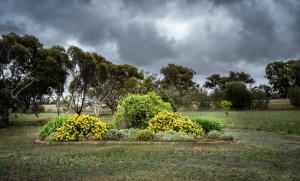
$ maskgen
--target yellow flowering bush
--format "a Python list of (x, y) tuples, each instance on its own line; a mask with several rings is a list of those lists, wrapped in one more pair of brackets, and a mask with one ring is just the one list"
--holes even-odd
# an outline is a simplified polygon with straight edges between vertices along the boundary
[(165, 112), (160, 112), (149, 121), (149, 124), (148, 129), (150, 129), (156, 132), (163, 131), (161, 132), (172, 130), (183, 133), (188, 134), (194, 134), (199, 135), (203, 133), (202, 127), (198, 127), (198, 125), (190, 120), (189, 118), (185, 117), (186, 118), (181, 117), (179, 113), (175, 112), (163, 111)]
[(73, 115), (68, 118), (68, 120), (63, 123), (62, 126), (56, 129), (56, 130), (57, 131), (50, 135), (52, 140), (57, 141), (73, 141), (94, 140), (101, 140), (108, 129), (108, 126), (99, 119), (101, 118), (94, 117), (87, 115)]

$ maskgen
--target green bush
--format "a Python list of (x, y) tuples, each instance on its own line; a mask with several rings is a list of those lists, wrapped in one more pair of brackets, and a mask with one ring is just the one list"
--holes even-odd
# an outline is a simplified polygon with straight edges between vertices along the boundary
[(60, 128), (65, 121), (69, 118), (67, 117), (56, 117), (56, 118), (51, 121), (50, 121), (45, 125), (44, 125), (40, 134), (40, 139), (43, 140), (47, 139), (48, 137), (48, 136), (57, 131), (57, 128)]
[(117, 128), (146, 128), (148, 125), (148, 121), (155, 116), (158, 112), (166, 110), (167, 111), (171, 111), (172, 109), (170, 103), (164, 102), (161, 98), (161, 97), (157, 95), (153, 92), (151, 92), (145, 95), (135, 94), (133, 94), (129, 95), (121, 100), (118, 106), (115, 119)]
[(103, 138), (105, 140), (113, 140), (115, 141), (123, 139), (125, 135), (124, 134), (122, 131), (115, 129), (109, 129), (105, 134)]
[(231, 101), (224, 100), (220, 102), (220, 106), (224, 111), (227, 116), (229, 113), (229, 111), (232, 105)]
[(247, 88), (245, 84), (241, 82), (230, 82), (228, 83), (227, 83), (224, 90), (226, 99), (232, 102), (232, 107), (237, 109), (241, 109), (245, 108), (250, 107), (252, 101), (250, 92)]
[(152, 130), (144, 129), (145, 130), (141, 130), (136, 133), (136, 136), (137, 140), (142, 141), (150, 141), (154, 140), (154, 136), (155, 136), (154, 132)]
[(234, 138), (232, 134), (228, 133), (224, 133), (216, 130), (211, 130), (213, 131), (208, 132), (207, 137), (211, 139), (221, 140), (228, 141), (234, 140)]
[(169, 130), (169, 131), (162, 132), (158, 132), (155, 134), (155, 138), (153, 138), (157, 141), (195, 141), (195, 137), (194, 135), (184, 134), (183, 134), (179, 132), (177, 132), (173, 130)]
[(162, 111), (164, 112), (160, 112), (154, 117), (149, 121), (149, 124), (148, 129), (150, 129), (154, 131), (155, 132), (172, 130), (183, 133), (188, 134), (193, 134), (198, 135), (202, 134), (203, 131), (201, 127), (198, 127), (198, 125), (191, 121), (189, 118), (185, 117), (181, 117), (181, 116), (178, 112)]
[(214, 121), (206, 119), (201, 118), (199, 119), (194, 119), (193, 122), (194, 122), (200, 127), (204, 130), (205, 133), (207, 133), (213, 130), (221, 131), (223, 127), (219, 122)]
[(176, 112), (177, 112), (177, 106), (176, 108), (175, 103), (173, 99), (167, 95), (163, 93), (161, 96), (161, 97), (164, 102), (166, 102), (170, 103), (173, 111)]
[(289, 99), (291, 104), (295, 106), (300, 106), (300, 87), (291, 87), (293, 88), (289, 88), (288, 93)]

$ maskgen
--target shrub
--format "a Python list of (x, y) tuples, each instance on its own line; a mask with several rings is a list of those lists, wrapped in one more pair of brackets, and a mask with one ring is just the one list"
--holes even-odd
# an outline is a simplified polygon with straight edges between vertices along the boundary
[(176, 109), (175, 103), (173, 99), (167, 95), (163, 93), (161, 96), (162, 100), (165, 102), (171, 103), (170, 104), (171, 106), (173, 111), (176, 112), (177, 112), (177, 107)]
[(119, 131), (121, 130), (113, 129), (109, 129), (105, 134), (103, 138), (105, 140), (113, 140), (115, 141), (120, 140), (124, 138), (124, 136), (123, 132)]
[(148, 129), (143, 129), (145, 130), (141, 130), (136, 133), (136, 139), (140, 141), (149, 141), (154, 140), (154, 137), (155, 135), (153, 131)]
[(136, 136), (137, 132), (141, 129), (137, 129), (131, 128), (129, 129), (119, 130), (124, 136), (124, 140), (130, 140), (128, 141), (135, 140), (136, 140)]
[(207, 137), (213, 139), (228, 141), (230, 141), (234, 139), (233, 135), (229, 133), (225, 133), (215, 130), (208, 132)]
[(161, 98), (161, 97), (156, 95), (154, 92), (150, 92), (149, 94), (143, 95), (136, 94), (136, 95), (133, 94), (129, 95), (121, 100), (118, 106), (116, 114), (116, 127), (119, 128), (146, 128), (148, 125), (148, 121), (153, 117), (160, 111), (166, 110), (171, 112), (172, 108), (170, 104), (171, 103), (164, 102)]
[(207, 133), (213, 130), (221, 131), (222, 129), (222, 125), (218, 122), (214, 121), (201, 118), (199, 119), (194, 119), (193, 122), (194, 122), (200, 127), (204, 130), (205, 133)]
[(300, 87), (291, 87), (293, 88), (289, 88), (288, 92), (290, 103), (295, 106), (300, 106)]
[(224, 110), (226, 115), (230, 114), (229, 113), (229, 111), (232, 105), (231, 101), (224, 100), (220, 102), (220, 107)]
[(41, 141), (42, 140), (44, 140), (48, 138), (48, 136), (57, 131), (57, 128), (60, 128), (65, 121), (69, 118), (67, 117), (56, 117), (56, 118), (50, 121), (45, 125), (44, 125), (40, 134)]
[(227, 83), (224, 90), (226, 99), (232, 102), (232, 107), (235, 108), (240, 109), (245, 108), (250, 106), (251, 102), (251, 96), (250, 92), (247, 88), (244, 83), (238, 82), (231, 82)]
[(70, 117), (62, 124), (62, 126), (56, 129), (57, 131), (50, 135), (54, 141), (73, 141), (94, 140), (101, 140), (106, 132), (107, 130), (107, 125), (100, 120), (100, 118), (93, 117), (88, 115), (74, 115)]
[(161, 131), (165, 131), (172, 130), (188, 134), (194, 134), (198, 135), (202, 133), (203, 132), (202, 128), (200, 128), (193, 122), (188, 118), (184, 118), (180, 117), (180, 114), (176, 112), (171, 112), (165, 111), (159, 113), (153, 118), (149, 121), (149, 125), (148, 128), (156, 132)]
[(194, 141), (195, 139), (194, 135), (183, 134), (179, 132), (177, 132), (173, 130), (168, 130), (170, 131), (161, 132), (157, 132), (155, 135), (155, 140), (158, 141)]

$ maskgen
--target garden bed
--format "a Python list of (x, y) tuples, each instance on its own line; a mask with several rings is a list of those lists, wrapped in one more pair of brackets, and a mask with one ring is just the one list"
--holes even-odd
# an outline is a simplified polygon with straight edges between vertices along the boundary
[(230, 140), (232, 141), (214, 140), (205, 140), (201, 141), (197, 140), (193, 141), (86, 141), (66, 142), (54, 142), (38, 140), (35, 140), (34, 144), (51, 145), (217, 145), (221, 144), (221, 145), (225, 144), (229, 144), (237, 142), (237, 141)]

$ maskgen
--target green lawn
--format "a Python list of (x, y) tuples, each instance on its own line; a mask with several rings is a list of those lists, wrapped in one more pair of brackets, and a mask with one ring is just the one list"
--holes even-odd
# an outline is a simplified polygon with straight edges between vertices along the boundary
[(260, 130), (281, 133), (286, 133), (300, 135), (300, 111), (233, 111), (235, 112), (230, 112), (228, 116), (225, 115), (224, 112), (182, 112), (183, 115), (192, 117), (193, 118), (205, 118), (218, 121), (223, 124), (227, 128), (238, 128), (243, 129)]
[(33, 140), (37, 139), (40, 126), (17, 126), (0, 130), (0, 180), (12, 180), (16, 179), (27, 180), (129, 180), (218, 180), (222, 178), (222, 180), (299, 180), (300, 160), (300, 138), (295, 136), (245, 130), (227, 130), (234, 134), (237, 142), (225, 145), (204, 146), (152, 145), (113, 145), (109, 146), (93, 145), (35, 145)]
[[(299, 124), (300, 112), (294, 111), (280, 111), (274, 112), (268, 111), (266, 112), (232, 112), (228, 117), (221, 112), (186, 112), (182, 114), (194, 117), (204, 117), (217, 120), (223, 123), (235, 137), (236, 141), (230, 144), (205, 146), (193, 145), (122, 145), (38, 145), (34, 144), (42, 125), (34, 124), (40, 119), (49, 119), (56, 116), (50, 113), (41, 114), (38, 119), (30, 115), (19, 115), (15, 121), (15, 125), (8, 128), (0, 129), (0, 180), (86, 180), (204, 180), (300, 180), (300, 137), (289, 134), (280, 134), (268, 132), (255, 131), (255, 129), (277, 132), (291, 132), (299, 135)], [(111, 116), (107, 115), (102, 119), (106, 122), (112, 123)], [(231, 129), (233, 128), (245, 128), (243, 129)]]

